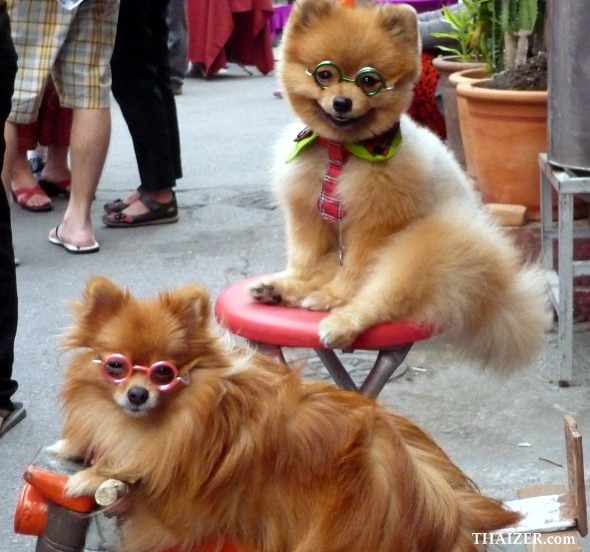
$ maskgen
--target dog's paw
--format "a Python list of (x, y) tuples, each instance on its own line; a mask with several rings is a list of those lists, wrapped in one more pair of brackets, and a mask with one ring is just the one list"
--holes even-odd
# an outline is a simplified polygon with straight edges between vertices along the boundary
[(330, 348), (334, 349), (345, 348), (353, 342), (364, 329), (357, 327), (349, 317), (343, 316), (337, 313), (332, 313), (320, 322), (319, 327), (319, 337), (323, 344)]
[(301, 305), (304, 308), (315, 311), (328, 311), (342, 304), (342, 300), (339, 298), (325, 291), (320, 291), (309, 294), (303, 301)]
[(60, 439), (53, 444), (46, 447), (47, 452), (49, 452), (65, 459), (68, 455), (68, 443), (66, 439)]
[(84, 454), (74, 447), (72, 442), (67, 439), (62, 439), (45, 448), (45, 450), (50, 453), (60, 458), (61, 458), (73, 461), (80, 461), (84, 458)]
[(249, 286), (250, 297), (257, 302), (272, 305), (277, 305), (281, 303), (282, 299), (281, 293), (270, 283), (260, 282), (256, 282)]
[(69, 478), (65, 488), (65, 494), (72, 497), (85, 496), (93, 496), (100, 486), (107, 478), (95, 475), (92, 471), (92, 467), (81, 471), (73, 475)]

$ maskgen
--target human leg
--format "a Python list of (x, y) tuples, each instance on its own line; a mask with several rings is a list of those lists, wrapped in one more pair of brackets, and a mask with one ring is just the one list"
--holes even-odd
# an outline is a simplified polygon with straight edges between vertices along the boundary
[[(12, 397), (19, 385), (12, 377), (14, 357), (14, 342), (17, 328), (18, 312), (18, 302), (10, 214), (10, 210), (6, 194), (0, 193), (0, 302), (3, 306), (0, 310), (0, 436), (24, 416), (25, 412), (21, 404), (12, 403)], [(0, 66), (0, 129), (4, 124), (11, 108), (11, 99), (16, 71), (16, 55), (12, 44), (9, 19), (4, 5), (0, 1), (0, 58), (2, 62)], [(0, 174), (4, 164), (5, 144), (3, 133), (0, 132)], [(11, 160), (8, 156), (6, 164), (9, 171)]]
[(38, 143), (38, 123), (22, 124), (15, 124), (7, 121), (5, 129), (6, 142), (11, 146), (15, 142), (11, 175), (7, 175), (10, 183), (10, 191), (15, 200), (23, 209), (34, 212), (47, 211), (52, 210), (52, 201), (39, 186), (28, 160), (27, 154), (29, 150), (35, 149)]
[[(68, 37), (54, 64), (52, 76), (63, 107), (73, 108), (73, 117), (70, 144), (71, 170), (71, 186), (70, 197), (63, 221), (58, 227), (51, 230), (49, 237), (50, 241), (64, 246), (69, 252), (92, 252), (98, 250), (91, 222), (91, 207), (105, 162), (109, 144), (111, 128), (110, 107), (111, 72), (109, 63), (115, 38), (117, 17), (119, 8), (117, 0), (86, 0), (77, 10)], [(93, 37), (92, 41), (84, 41), (77, 37)]]
[(51, 79), (49, 78), (39, 113), (38, 123), (38, 143), (47, 146), (47, 155), (46, 162), (39, 176), (39, 186), (50, 196), (69, 196), (71, 177), (68, 159), (73, 114), (72, 109), (62, 107), (56, 90)]
[[(72, 182), (70, 199), (62, 222), (59, 226), (59, 237), (55, 228), (51, 231), (50, 236), (77, 247), (88, 247), (96, 243), (93, 231), (90, 213), (92, 204), (103, 168), (110, 140), (111, 124), (110, 109), (74, 109), (71, 139), (71, 166)], [(92, 132), (87, 131), (92, 128)]]
[(14, 158), (10, 175), (11, 189), (20, 205), (27, 210), (49, 210), (52, 202), (38, 185), (27, 159), (27, 151), (35, 148), (39, 141), (39, 128), (37, 118), (44, 99), (50, 72), (68, 36), (73, 14), (67, 10), (60, 8), (56, 2), (44, 2), (40, 3), (35, 0), (21, 0), (10, 3), (10, 14), (12, 21), (12, 35), (18, 58), (18, 68), (12, 101), (12, 108), (6, 128), (7, 149), (13, 153)]
[[(170, 203), (173, 199), (172, 189), (177, 178), (181, 178), (180, 144), (176, 108), (170, 82), (167, 39), (168, 31), (166, 20), (168, 0), (122, 0), (118, 24), (117, 37), (111, 63), (113, 74), (113, 93), (121, 108), (133, 141), (141, 183), (139, 191), (152, 200), (162, 204)], [(134, 193), (123, 202), (128, 205), (124, 210), (124, 215), (133, 216), (146, 214), (152, 210), (140, 198), (138, 193)]]
[(48, 196), (60, 196), (69, 197), (70, 193), (71, 177), (71, 173), (68, 160), (69, 154), (69, 146), (65, 146), (56, 144), (50, 144), (47, 148), (47, 160), (45, 165), (40, 174), (39, 183), (40, 187), (45, 191)]
[[(21, 124), (14, 125), (18, 138), (16, 155), (11, 182), (12, 193), (21, 207), (30, 211), (46, 211), (52, 209), (52, 203), (48, 196), (66, 195), (69, 193), (70, 175), (67, 159), (72, 120), (72, 110), (61, 107), (58, 95), (51, 79), (47, 80), (35, 123)], [(40, 175), (38, 184), (27, 157), (27, 152), (35, 149), (40, 144), (48, 146), (47, 161)]]
[(188, 29), (186, 11), (185, 0), (170, 0), (167, 17), (167, 21), (169, 32), (168, 44), (172, 86), (175, 95), (182, 93), (182, 87), (188, 66), (187, 48), (188, 44)]

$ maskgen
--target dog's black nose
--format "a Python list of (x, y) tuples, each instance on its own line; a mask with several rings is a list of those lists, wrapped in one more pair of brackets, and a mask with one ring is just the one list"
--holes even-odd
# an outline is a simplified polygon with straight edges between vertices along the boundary
[(344, 114), (350, 112), (352, 108), (352, 101), (350, 98), (342, 96), (336, 96), (333, 100), (333, 106), (335, 111), (340, 114)]
[(149, 398), (149, 394), (147, 390), (143, 387), (137, 386), (132, 386), (127, 392), (127, 396), (130, 403), (137, 405), (141, 405), (145, 403)]

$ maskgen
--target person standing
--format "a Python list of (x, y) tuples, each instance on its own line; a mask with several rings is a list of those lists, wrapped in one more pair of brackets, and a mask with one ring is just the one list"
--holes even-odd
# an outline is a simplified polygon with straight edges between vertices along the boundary
[[(17, 381), (12, 378), (14, 358), (14, 345), (17, 327), (18, 311), (18, 303), (15, 264), (12, 237), (10, 208), (7, 195), (0, 191), (0, 303), (2, 307), (0, 311), (0, 438), (26, 416), (26, 411), (22, 403), (13, 402), (12, 398), (18, 387)], [(0, 0), (0, 80), (0, 131), (1, 131), (10, 112), (15, 75), (17, 70), (17, 57), (12, 43), (9, 19), (6, 8), (5, 0)], [(0, 174), (2, 170), (5, 150), (5, 143), (2, 133), (0, 132)]]
[(11, 0), (9, 7), (14, 45), (18, 56), (18, 65), (11, 111), (5, 130), (7, 149), (14, 152), (17, 142), (17, 125), (35, 122), (47, 80), (51, 74), (62, 106), (74, 109), (70, 142), (71, 174), (70, 196), (62, 223), (49, 232), (49, 241), (72, 253), (91, 253), (100, 250), (92, 226), (90, 210), (104, 165), (109, 144), (111, 128), (110, 109), (111, 76), (110, 64), (116, 32), (119, 0), (85, 0), (71, 9), (56, 0)]
[(113, 78), (112, 91), (126, 122), (133, 142), (140, 180), (140, 187), (125, 200), (117, 199), (106, 204), (102, 222), (109, 227), (129, 227), (178, 222), (178, 207), (173, 189), (182, 174), (179, 132), (175, 100), (173, 95), (169, 62), (167, 17), (169, 0), (121, 0), (116, 40), (111, 65)]

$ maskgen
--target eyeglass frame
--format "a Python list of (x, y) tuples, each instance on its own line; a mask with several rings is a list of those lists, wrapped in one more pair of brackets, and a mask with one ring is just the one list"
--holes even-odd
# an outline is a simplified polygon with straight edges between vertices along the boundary
[[(353, 79), (345, 77), (340, 67), (336, 63), (326, 60), (317, 64), (311, 72), (307, 67), (305, 71), (306, 74), (313, 77), (317, 85), (324, 89), (328, 88), (332, 85), (324, 86), (318, 81), (317, 72), (323, 67), (328, 66), (333, 67), (337, 71), (339, 78), (338, 83), (344, 81), (356, 84), (363, 92), (368, 97), (374, 96), (385, 90), (391, 90), (395, 88), (395, 84), (388, 87), (387, 82), (383, 74), (375, 68), (369, 66), (361, 68), (356, 74)], [(359, 84), (358, 79), (367, 74), (371, 74), (376, 76), (383, 86), (379, 89), (372, 92), (368, 92)]]
[[(149, 367), (134, 364), (129, 358), (122, 354), (115, 353), (110, 355), (104, 360), (99, 357), (95, 358), (93, 362), (101, 365), (101, 370), (105, 379), (109, 382), (117, 385), (126, 381), (132, 376), (134, 372), (139, 371), (146, 373), (149, 381), (155, 385), (158, 390), (163, 392), (171, 390), (180, 382), (186, 385), (190, 384), (189, 373), (185, 376), (179, 376), (179, 372), (176, 366), (172, 363), (168, 361), (157, 361)], [(174, 375), (172, 381), (166, 384), (156, 384), (151, 375), (154, 371), (164, 365), (171, 368)], [(114, 360), (125, 363), (128, 368), (128, 372), (124, 378), (115, 378), (107, 372), (106, 364), (110, 360)]]

